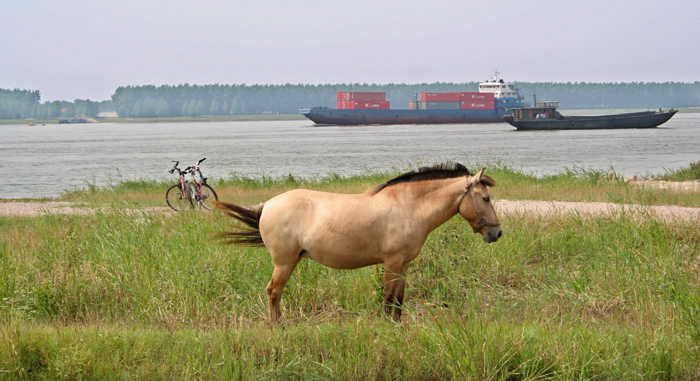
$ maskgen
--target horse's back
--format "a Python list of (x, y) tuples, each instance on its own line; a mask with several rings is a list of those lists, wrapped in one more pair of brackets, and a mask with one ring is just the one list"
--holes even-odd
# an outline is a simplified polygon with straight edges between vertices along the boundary
[(371, 216), (376, 213), (371, 207), (367, 196), (363, 194), (341, 194), (302, 189), (297, 189), (286, 192), (271, 199), (266, 202), (261, 217), (261, 227), (266, 226), (293, 224), (301, 228), (310, 229), (314, 223), (322, 222), (327, 225), (333, 225), (351, 220), (356, 221), (364, 219), (375, 219)]
[(368, 196), (363, 194), (340, 194), (301, 189), (290, 191), (275, 197), (266, 202), (260, 220), (260, 230), (263, 240), (273, 256), (280, 255), (297, 255), (302, 254), (328, 266), (339, 268), (354, 268), (381, 262), (380, 237), (384, 234), (386, 213), (382, 214), (372, 207)]

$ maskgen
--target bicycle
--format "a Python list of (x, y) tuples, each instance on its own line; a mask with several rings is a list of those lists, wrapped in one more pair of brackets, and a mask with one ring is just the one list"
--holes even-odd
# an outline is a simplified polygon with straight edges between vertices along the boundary
[[(211, 199), (218, 201), (218, 196), (214, 189), (206, 183), (207, 178), (201, 173), (200, 164), (207, 158), (203, 158), (194, 165), (188, 167), (183, 170), (178, 167), (180, 161), (172, 161), (176, 164), (168, 172), (172, 174), (177, 172), (179, 176), (179, 182), (168, 189), (166, 193), (166, 202), (173, 210), (178, 211), (189, 209), (199, 209), (203, 207), (208, 210), (212, 208), (206, 203)], [(186, 180), (187, 173), (192, 176), (192, 180)]]

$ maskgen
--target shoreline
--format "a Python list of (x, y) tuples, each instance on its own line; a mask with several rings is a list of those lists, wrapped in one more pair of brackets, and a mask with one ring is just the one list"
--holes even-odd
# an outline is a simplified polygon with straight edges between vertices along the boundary
[[(122, 124), (137, 123), (168, 123), (191, 122), (221, 122), (244, 121), (278, 121), (301, 120), (307, 120), (302, 114), (256, 114), (254, 115), (207, 116), (191, 117), (173, 117), (151, 118), (124, 118), (120, 117), (112, 118), (86, 118), (92, 120), (87, 123), (78, 123), (81, 124), (118, 123)], [(0, 119), (0, 125), (20, 125), (32, 123), (35, 125), (45, 124), (58, 125), (60, 119)]]
[[(121, 123), (125, 124), (132, 123), (164, 123), (197, 122), (221, 122), (244, 121), (277, 121), (308, 120), (301, 114), (253, 114), (249, 115), (234, 115), (212, 116), (182, 117), (131, 118), (122, 117), (110, 118), (88, 118), (95, 121), (87, 123)], [(600, 109), (570, 110), (562, 109), (561, 112), (572, 115), (590, 115), (611, 114), (629, 112), (653, 110), (650, 108), (635, 108), (633, 109)], [(33, 119), (0, 119), (0, 125), (19, 125), (32, 123), (36, 125), (44, 124), (59, 125), (59, 119)], [(700, 107), (694, 107), (690, 108), (679, 108), (679, 114), (685, 114), (700, 113)]]

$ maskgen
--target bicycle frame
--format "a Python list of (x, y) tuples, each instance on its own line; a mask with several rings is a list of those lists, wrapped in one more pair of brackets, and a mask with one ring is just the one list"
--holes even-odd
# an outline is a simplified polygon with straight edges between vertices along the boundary
[(202, 196), (202, 185), (206, 183), (206, 179), (203, 175), (199, 167), (201, 161), (191, 167), (190, 173), (192, 177), (192, 181), (195, 185), (197, 192), (197, 200), (201, 202)]

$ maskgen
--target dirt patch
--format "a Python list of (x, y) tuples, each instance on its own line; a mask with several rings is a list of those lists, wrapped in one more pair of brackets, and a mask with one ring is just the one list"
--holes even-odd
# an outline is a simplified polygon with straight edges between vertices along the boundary
[(619, 204), (600, 202), (571, 202), (549, 201), (521, 201), (499, 200), (494, 202), (498, 214), (515, 215), (523, 215), (527, 214), (545, 217), (553, 217), (573, 214), (597, 217), (607, 217), (625, 215), (640, 217), (652, 217), (661, 219), (665, 221), (700, 221), (700, 208), (673, 206), (647, 206), (628, 204)]
[[(494, 202), (498, 214), (513, 215), (532, 215), (544, 217), (553, 217), (574, 214), (598, 217), (608, 217), (625, 214), (642, 217), (654, 217), (669, 221), (675, 220), (686, 221), (700, 221), (700, 208), (695, 208), (675, 206), (646, 206), (627, 204), (619, 204), (599, 202), (577, 202), (510, 200), (499, 200)], [(6, 202), (0, 204), (0, 216), (36, 216), (53, 214), (87, 215), (95, 213), (99, 208), (78, 207), (68, 202)], [(143, 211), (161, 213), (174, 213), (169, 207), (155, 207), (146, 209)]]
[[(79, 207), (69, 202), (5, 202), (0, 204), (0, 216), (37, 216), (51, 214), (84, 215), (94, 214), (100, 208)], [(151, 212), (168, 213), (173, 211), (169, 208), (163, 207), (151, 208), (145, 209), (145, 211)]]
[(645, 180), (633, 180), (628, 182), (631, 184), (642, 187), (657, 189), (665, 189), (677, 191), (700, 192), (700, 181), (691, 181), (679, 182), (667, 181)]

